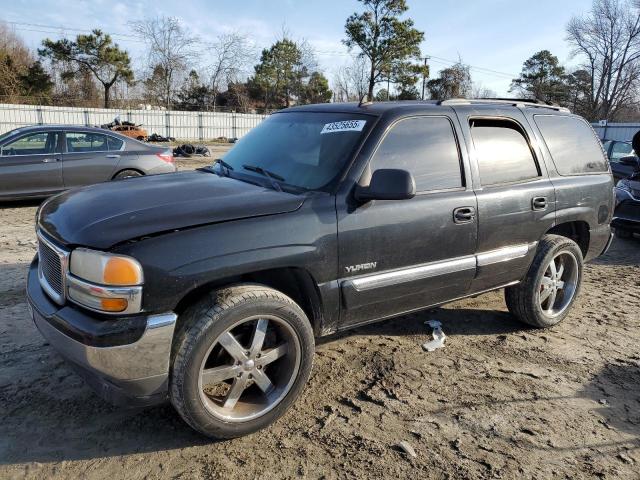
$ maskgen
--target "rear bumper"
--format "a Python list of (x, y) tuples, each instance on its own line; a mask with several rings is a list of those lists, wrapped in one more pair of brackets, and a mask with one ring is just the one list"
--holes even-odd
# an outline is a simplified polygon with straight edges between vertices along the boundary
[[(157, 404), (166, 400), (168, 389), (168, 377), (172, 340), (177, 316), (171, 312), (159, 315), (150, 315), (135, 321), (145, 320), (144, 329), (141, 334), (123, 340), (123, 336), (109, 337), (107, 331), (110, 326), (117, 327), (119, 319), (102, 320), (72, 307), (60, 307), (49, 300), (40, 286), (37, 277), (37, 260), (31, 264), (27, 286), (28, 301), (36, 327), (53, 348), (69, 361), (86, 381), (101, 397), (114, 404), (134, 407)], [(102, 340), (96, 341), (95, 328), (83, 327), (94, 323), (106, 324), (100, 331)], [(97, 346), (105, 343), (104, 338), (112, 338), (114, 344), (106, 346)], [(136, 339), (127, 343), (132, 338)]]
[(605, 254), (611, 244), (613, 236), (610, 225), (607, 224), (599, 226), (590, 230), (589, 234), (589, 248), (585, 257), (585, 261), (591, 260), (601, 255)]

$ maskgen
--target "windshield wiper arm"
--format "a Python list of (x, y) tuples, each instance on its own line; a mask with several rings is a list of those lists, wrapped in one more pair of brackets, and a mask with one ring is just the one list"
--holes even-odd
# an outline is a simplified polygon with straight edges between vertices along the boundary
[(244, 164), (243, 167), (244, 169), (256, 172), (268, 178), (274, 188), (278, 191), (282, 191), (282, 188), (278, 181), (285, 181), (284, 177), (258, 166), (248, 165)]
[(229, 176), (229, 172), (234, 170), (234, 168), (222, 159), (218, 158), (219, 159), (215, 159), (212, 165), (212, 167), (218, 164), (222, 167), (223, 167), (222, 172), (223, 170), (225, 176)]

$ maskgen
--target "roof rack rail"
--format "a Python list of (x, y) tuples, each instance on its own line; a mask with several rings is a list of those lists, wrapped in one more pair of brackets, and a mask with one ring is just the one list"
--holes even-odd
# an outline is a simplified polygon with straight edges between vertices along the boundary
[(484, 104), (491, 104), (510, 105), (522, 107), (545, 108), (566, 112), (570, 110), (564, 107), (537, 99), (513, 98), (484, 98), (476, 99), (454, 98), (455, 99), (442, 100), (438, 102), (438, 105), (461, 105)]

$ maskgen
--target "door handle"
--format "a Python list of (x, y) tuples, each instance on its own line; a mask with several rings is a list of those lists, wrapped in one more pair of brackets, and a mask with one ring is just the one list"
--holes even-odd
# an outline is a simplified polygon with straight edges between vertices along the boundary
[(57, 158), (44, 158), (42, 161), (42, 163), (50, 163), (57, 162), (60, 160)]
[(110, 154), (106, 155), (106, 158), (120, 158), (120, 155), (116, 154)]
[(454, 223), (458, 224), (471, 223), (475, 218), (475, 207), (459, 207), (453, 210), (453, 215)]
[(532, 209), (538, 211), (546, 210), (547, 206), (547, 198), (545, 197), (534, 197), (532, 200)]

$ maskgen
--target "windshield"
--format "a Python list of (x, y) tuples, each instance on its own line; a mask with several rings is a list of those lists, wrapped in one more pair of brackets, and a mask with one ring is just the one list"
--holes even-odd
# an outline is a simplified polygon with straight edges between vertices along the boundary
[(370, 127), (373, 117), (355, 114), (298, 112), (286, 112), (271, 115), (241, 139), (223, 158), (224, 162), (233, 169), (233, 176), (242, 175), (269, 181), (278, 181), (285, 185), (311, 190), (326, 190), (338, 176), (345, 166), (363, 133)]
[(8, 137), (20, 132), (23, 130), (23, 127), (19, 127), (21, 128), (17, 128), (4, 133), (0, 135), (0, 142)]

